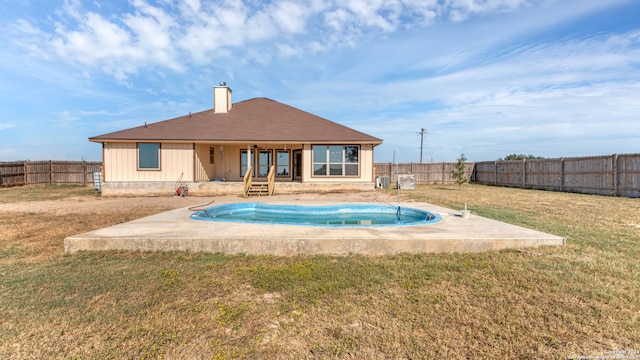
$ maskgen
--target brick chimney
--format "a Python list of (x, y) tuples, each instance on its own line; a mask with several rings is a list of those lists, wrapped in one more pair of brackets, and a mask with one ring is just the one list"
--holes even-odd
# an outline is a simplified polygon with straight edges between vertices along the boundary
[(221, 81), (219, 86), (214, 86), (214, 113), (226, 113), (230, 111), (232, 106), (232, 95), (231, 97), (232, 92), (230, 88), (229, 88), (224, 81)]

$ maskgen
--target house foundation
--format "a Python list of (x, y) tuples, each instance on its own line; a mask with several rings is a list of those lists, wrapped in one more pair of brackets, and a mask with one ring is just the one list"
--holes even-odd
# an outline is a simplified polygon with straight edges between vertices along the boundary
[[(243, 182), (224, 182), (220, 181), (202, 182), (167, 182), (163, 181), (145, 182), (132, 181), (130, 182), (104, 182), (102, 185), (102, 196), (165, 196), (168, 194), (174, 194), (176, 189), (180, 185), (186, 185), (188, 188), (188, 194), (195, 196), (210, 196), (233, 195), (243, 196), (244, 186)], [(371, 182), (354, 182), (346, 183), (342, 182), (328, 183), (275, 182), (275, 194), (316, 193), (327, 193), (354, 192), (371, 191), (375, 190), (375, 183)]]

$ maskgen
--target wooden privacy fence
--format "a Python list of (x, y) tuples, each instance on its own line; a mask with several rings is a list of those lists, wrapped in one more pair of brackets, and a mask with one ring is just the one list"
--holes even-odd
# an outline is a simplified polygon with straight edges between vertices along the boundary
[(630, 197), (640, 197), (640, 154), (629, 154), (621, 155), (615, 154), (605, 156), (572, 158), (529, 160), (479, 162), (475, 164), (474, 181), (480, 184), (571, 192), (602, 195), (608, 195)]
[(101, 171), (102, 162), (74, 161), (17, 161), (13, 162), (0, 162), (0, 186), (18, 186), (38, 184), (74, 185), (93, 186), (94, 178), (92, 173)]
[[(604, 195), (612, 195), (636, 198), (640, 196), (640, 154), (613, 155), (573, 158), (525, 160), (517, 161), (494, 161), (467, 163), (465, 173), (473, 182), (481, 184)], [(0, 162), (0, 186), (18, 186), (36, 184), (71, 184), (87, 186), (94, 186), (94, 173), (101, 171), (102, 162), (74, 161), (16, 161), (14, 162)], [(451, 175), (457, 162), (443, 162), (441, 163), (375, 163), (374, 167), (376, 176), (388, 176), (391, 184), (397, 181), (396, 175), (414, 174), (416, 184), (452, 184), (456, 182)]]
[[(395, 183), (397, 179), (396, 174), (401, 175), (414, 174), (416, 184), (452, 184), (457, 182), (452, 178), (451, 173), (457, 164), (456, 162), (444, 162), (440, 163), (401, 163), (397, 164), (391, 163), (378, 163), (374, 164), (375, 176), (388, 176), (391, 184)], [(465, 163), (465, 173), (467, 177), (473, 176), (474, 163)]]

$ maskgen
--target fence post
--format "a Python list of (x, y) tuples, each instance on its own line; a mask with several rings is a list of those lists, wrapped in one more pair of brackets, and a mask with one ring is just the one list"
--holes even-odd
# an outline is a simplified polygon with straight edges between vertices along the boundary
[(441, 179), (443, 186), (445, 183), (445, 162), (443, 162), (442, 165), (442, 175)]
[(618, 183), (619, 179), (618, 166), (618, 155), (613, 153), (612, 157), (613, 167), (612, 165), (613, 177), (613, 190), (614, 196), (619, 196), (618, 191), (619, 193)]
[(82, 163), (82, 185), (85, 186), (86, 186), (86, 163), (83, 158)]
[(471, 166), (470, 181), (471, 183), (475, 183), (475, 175), (476, 175), (475, 171), (476, 167), (476, 163), (474, 161), (472, 168)]
[(523, 171), (522, 169), (523, 175), (523, 179), (522, 188), (525, 189), (526, 189), (526, 159), (523, 159)]
[(494, 161), (494, 185), (497, 186), (498, 184), (498, 173), (497, 168), (498, 160)]
[(564, 157), (562, 157), (560, 161), (560, 192), (563, 192), (564, 190)]

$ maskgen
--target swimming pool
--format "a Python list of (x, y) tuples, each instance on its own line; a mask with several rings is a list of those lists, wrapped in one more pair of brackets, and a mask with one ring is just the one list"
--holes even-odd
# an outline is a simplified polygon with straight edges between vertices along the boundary
[(409, 226), (433, 224), (440, 222), (442, 218), (438, 215), (422, 210), (411, 208), (386, 205), (350, 204), (323, 206), (279, 205), (251, 202), (249, 203), (237, 203), (215, 206), (194, 212), (190, 217), (196, 220), (223, 222), (229, 222), (296, 225), (336, 227)]

